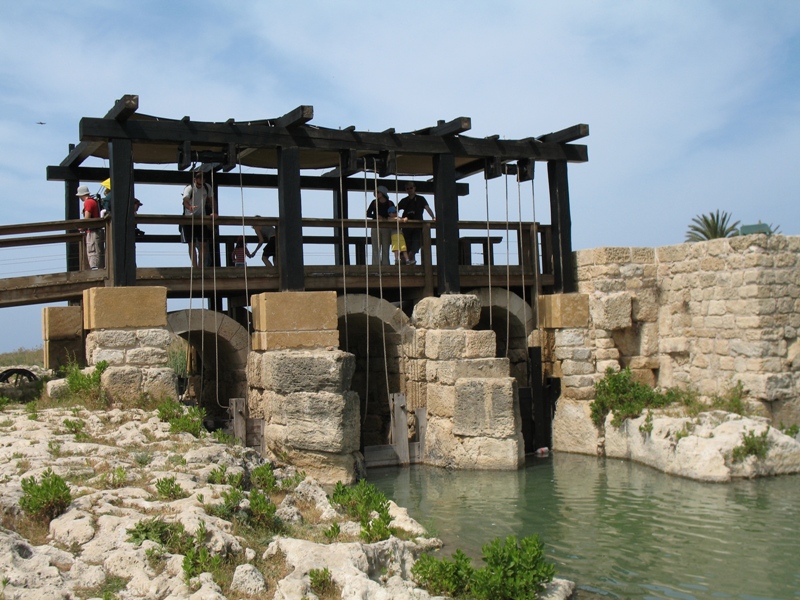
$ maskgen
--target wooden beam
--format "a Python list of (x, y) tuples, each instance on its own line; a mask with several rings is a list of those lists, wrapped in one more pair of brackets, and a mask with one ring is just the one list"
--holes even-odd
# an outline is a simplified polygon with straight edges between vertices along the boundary
[(275, 127), (290, 128), (296, 127), (304, 124), (313, 119), (314, 113), (313, 106), (302, 105), (288, 113), (274, 120)]
[(416, 135), (447, 136), (456, 135), (462, 133), (471, 129), (471, 119), (468, 117), (459, 117), (449, 122), (446, 122), (442, 120), (438, 121), (436, 126), (425, 128), (411, 132)]
[(588, 124), (579, 124), (565, 129), (540, 136), (537, 139), (542, 142), (547, 143), (568, 143), (585, 137), (589, 135), (589, 128)]
[[(111, 240), (106, 249), (106, 267), (111, 271), (111, 285), (116, 286), (136, 286), (135, 224), (133, 195), (132, 160), (132, 150), (130, 141), (123, 139), (115, 139), (109, 143), (110, 171), (112, 190), (111, 225)], [(107, 252), (110, 245), (111, 253)]]
[[(138, 95), (125, 95), (116, 102), (113, 108), (106, 114), (105, 118), (121, 122), (126, 120), (138, 110)], [(86, 143), (82, 142), (72, 149), (66, 158), (62, 161), (61, 166), (78, 166), (102, 145), (102, 142), (98, 141), (91, 143)]]
[(439, 295), (460, 293), (459, 265), (458, 257), (459, 221), (457, 196), (455, 192), (455, 158), (451, 155), (434, 156), (435, 186), (434, 201), (436, 210), (437, 222), (437, 233), (436, 237), (437, 259), (438, 291)]
[(297, 147), (278, 148), (278, 189), (280, 228), (277, 233), (277, 262), (279, 269), (281, 291), (303, 291), (305, 287), (304, 280), (303, 238), (299, 156), (299, 151)]
[(133, 143), (174, 144), (188, 140), (194, 145), (224, 145), (230, 143), (243, 147), (273, 148), (297, 146), (300, 150), (310, 149), (336, 152), (353, 148), (363, 152), (395, 151), (402, 154), (421, 154), (425, 155), (452, 154), (461, 157), (485, 157), (496, 156), (505, 161), (512, 161), (525, 158), (542, 161), (563, 160), (570, 162), (587, 162), (588, 156), (586, 146), (538, 142), (530, 140), (494, 140), (473, 138), (466, 136), (425, 136), (410, 134), (389, 134), (370, 132), (358, 132), (301, 126), (290, 130), (265, 126), (228, 126), (218, 123), (130, 120), (122, 123), (109, 119), (87, 118), (80, 120), (80, 136), (82, 141), (104, 141), (111, 138), (129, 138)]
[[(109, 177), (109, 169), (98, 167), (74, 167), (48, 166), (46, 172), (48, 181), (63, 181), (71, 179), (88, 182), (100, 182)], [(256, 173), (242, 173), (241, 181), (238, 173), (215, 173), (215, 183), (222, 187), (237, 187), (241, 186), (253, 188), (278, 188), (278, 175)], [(150, 169), (135, 169), (133, 175), (136, 184), (163, 184), (186, 185), (190, 182), (190, 177), (184, 172)], [(326, 190), (340, 189), (340, 177), (326, 174), (319, 176), (301, 176), (301, 189)], [(345, 177), (342, 181), (345, 191), (363, 191), (364, 185), (363, 180)], [(421, 181), (415, 181), (419, 193), (433, 193), (434, 187), (432, 183)], [(467, 196), (469, 192), (469, 184), (459, 183), (456, 187), (458, 196)], [(394, 186), (394, 178), (383, 181), (379, 180), (379, 185)], [(398, 182), (401, 187), (412, 180), (399, 179)]]
[(548, 162), (548, 177), (550, 193), (551, 219), (553, 235), (553, 247), (552, 252), (554, 264), (555, 292), (570, 293), (576, 291), (574, 268), (572, 257), (571, 232), (571, 221), (567, 173), (567, 164), (561, 161)]

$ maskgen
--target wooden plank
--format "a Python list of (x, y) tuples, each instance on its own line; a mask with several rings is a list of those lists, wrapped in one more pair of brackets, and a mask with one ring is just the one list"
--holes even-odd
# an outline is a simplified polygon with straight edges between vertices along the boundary
[(259, 451), (263, 453), (263, 429), (264, 423), (263, 419), (245, 418), (246, 426), (246, 437), (245, 446), (259, 449)]
[(537, 137), (537, 139), (542, 142), (549, 143), (568, 143), (580, 139), (589, 135), (589, 128), (588, 124), (578, 124), (567, 128)]
[(111, 236), (106, 236), (106, 264), (110, 271), (111, 277), (110, 281), (113, 286), (136, 286), (135, 225), (132, 176), (133, 160), (130, 140), (116, 139), (109, 143), (111, 186), (112, 184)]
[(297, 147), (279, 148), (278, 197), (280, 224), (277, 234), (277, 263), (280, 275), (281, 291), (304, 291), (303, 253), (302, 238), (303, 233), (302, 222), (299, 151)]
[(437, 220), (437, 236), (436, 240), (437, 258), (438, 291), (439, 295), (451, 293), (455, 294), (460, 293), (460, 285), (458, 265), (459, 240), (458, 209), (457, 197), (455, 193), (455, 161), (453, 155), (447, 154), (435, 157), (435, 179), (436, 189), (434, 197), (435, 209)]
[(314, 113), (313, 106), (307, 105), (301, 105), (288, 113), (274, 120), (274, 126), (288, 128), (296, 127), (304, 124), (313, 119)]
[(405, 394), (399, 393), (392, 393), (390, 396), (390, 402), (393, 410), (392, 417), (392, 438), (393, 444), (397, 453), (398, 459), (400, 465), (409, 465), (408, 424)]
[(399, 458), (394, 446), (390, 445), (384, 445), (380, 446), (369, 446), (364, 448), (364, 452), (365, 464), (367, 468), (373, 467), (394, 466), (399, 464)]
[(394, 150), (399, 153), (432, 155), (449, 154), (465, 157), (484, 157), (497, 156), (504, 160), (514, 161), (524, 157), (540, 161), (561, 160), (572, 162), (588, 162), (587, 146), (543, 142), (531, 140), (494, 140), (457, 136), (424, 136), (412, 134), (389, 134), (378, 132), (360, 132), (305, 126), (300, 126), (291, 130), (267, 126), (193, 122), (128, 120), (122, 123), (109, 119), (83, 117), (79, 125), (81, 142), (103, 141), (113, 138), (129, 138), (133, 143), (173, 144), (187, 140), (193, 144), (220, 145), (232, 143), (242, 147), (274, 148), (296, 146), (302, 148), (337, 152), (351, 148), (377, 153), (383, 150)]
[[(117, 101), (110, 111), (106, 114), (105, 118), (120, 121), (125, 121), (138, 110), (138, 95), (125, 95)], [(67, 157), (62, 161), (61, 166), (70, 167), (75, 167), (79, 165), (95, 151), (105, 141), (99, 140), (94, 142), (82, 142), (71, 149)]]
[(247, 411), (247, 403), (245, 398), (231, 398), (228, 409), (229, 415), (233, 423), (233, 436), (240, 440), (246, 445), (247, 435), (247, 429), (246, 422), (248, 414)]
[(419, 455), (419, 460), (421, 460), (424, 453), (427, 427), (427, 407), (420, 407), (415, 410), (417, 432)]

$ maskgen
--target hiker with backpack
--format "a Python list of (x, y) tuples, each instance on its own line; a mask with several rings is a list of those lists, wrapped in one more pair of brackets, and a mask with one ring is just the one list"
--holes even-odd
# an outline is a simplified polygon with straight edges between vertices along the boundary
[(213, 196), (211, 186), (203, 183), (203, 175), (201, 171), (195, 171), (193, 179), (193, 184), (186, 187), (183, 192), (183, 216), (193, 216), (192, 223), (180, 227), (182, 242), (188, 244), (192, 267), (199, 268), (205, 266), (208, 240), (212, 237), (212, 228), (204, 224), (204, 217), (213, 215)]

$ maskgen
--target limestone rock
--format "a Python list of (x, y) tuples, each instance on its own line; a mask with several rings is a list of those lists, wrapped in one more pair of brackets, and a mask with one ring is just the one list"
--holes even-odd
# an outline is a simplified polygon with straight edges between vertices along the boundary
[(231, 591), (238, 592), (249, 595), (253, 595), (266, 593), (267, 589), (265, 580), (261, 572), (252, 565), (248, 564), (242, 564), (236, 567), (231, 584)]
[(414, 308), (412, 319), (413, 324), (418, 328), (431, 329), (472, 329), (480, 321), (481, 305), (478, 296), (457, 294), (446, 294), (440, 297), (426, 297), (419, 301)]

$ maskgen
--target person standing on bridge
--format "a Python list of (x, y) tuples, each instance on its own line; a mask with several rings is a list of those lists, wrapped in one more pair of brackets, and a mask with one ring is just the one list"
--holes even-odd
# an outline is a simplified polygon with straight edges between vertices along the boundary
[[(90, 270), (96, 270), (99, 268), (102, 250), (101, 247), (101, 242), (98, 230), (94, 228), (88, 228), (84, 230), (86, 252)], [(97, 201), (91, 196), (88, 186), (83, 185), (78, 187), (77, 195), (83, 202), (83, 218), (87, 219), (94, 218), (100, 218), (100, 210)]]
[[(378, 227), (377, 224), (371, 228), (372, 265), (390, 265), (389, 256), (392, 230), (388, 227)], [(368, 207), (366, 215), (368, 219), (373, 219), (377, 222), (382, 221), (389, 220), (389, 208), (394, 207), (394, 203), (388, 198), (388, 189), (384, 186), (378, 186), (376, 193), (376, 197)]]
[[(398, 208), (402, 213), (402, 217), (406, 222), (411, 221), (420, 221), (424, 220), (424, 213), (426, 210), (434, 221), (435, 217), (426, 199), (416, 194), (416, 187), (414, 182), (408, 182), (405, 186), (407, 196), (399, 201)], [(403, 234), (406, 241), (408, 252), (408, 259), (407, 264), (416, 264), (416, 253), (421, 249), (422, 228), (403, 227)]]
[(213, 216), (213, 194), (210, 186), (203, 183), (203, 175), (202, 171), (195, 171), (193, 179), (193, 184), (185, 187), (183, 193), (183, 216), (193, 216), (191, 224), (181, 226), (182, 241), (188, 244), (192, 267), (201, 268), (205, 265), (205, 261), (208, 241), (212, 235), (211, 228), (203, 223), (204, 216)]
[[(274, 266), (270, 259), (275, 257), (276, 249), (276, 228), (271, 225), (254, 226), (252, 226), (257, 236), (258, 244), (255, 250), (251, 253), (246, 249), (247, 256), (251, 258), (255, 256), (260, 248), (264, 246), (262, 257), (262, 261), (267, 268)], [(255, 216), (260, 218), (260, 214)]]

